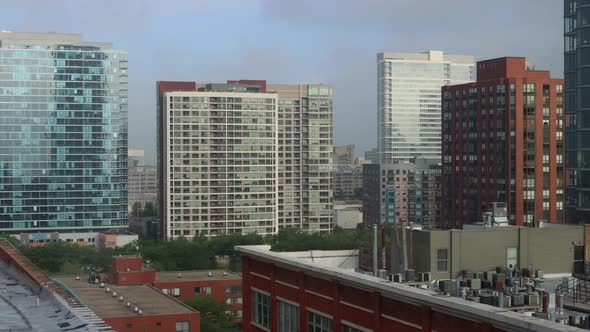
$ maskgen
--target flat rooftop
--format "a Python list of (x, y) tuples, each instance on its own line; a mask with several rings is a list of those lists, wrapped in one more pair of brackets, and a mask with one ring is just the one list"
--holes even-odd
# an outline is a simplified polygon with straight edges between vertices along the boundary
[(518, 331), (556, 332), (561, 331), (584, 331), (577, 328), (509, 311), (509, 310), (469, 301), (459, 298), (438, 294), (434, 291), (421, 289), (383, 279), (334, 266), (321, 264), (317, 261), (309, 261), (290, 254), (270, 251), (267, 246), (236, 246), (237, 250), (244, 255), (283, 266), (296, 271), (306, 271), (327, 278), (344, 282), (351, 286), (378, 292), (391, 298), (404, 300), (416, 303), (460, 313), (467, 317), (473, 317)]
[[(36, 294), (23, 282), (24, 276), (20, 275), (15, 270), (8, 268), (3, 263), (0, 267), (0, 331), (47, 331), (47, 332), (72, 330), (79, 331), (97, 331), (88, 325), (89, 324), (71, 312), (72, 308), (67, 307), (64, 302), (58, 301), (53, 294)], [(39, 306), (37, 306), (37, 298), (39, 298)]]
[[(241, 280), (241, 275), (229, 271), (219, 270), (201, 270), (197, 271), (176, 271), (156, 272), (155, 282), (182, 282), (206, 280)], [(182, 276), (179, 279), (179, 273)], [(212, 275), (208, 276), (210, 272)]]
[[(88, 276), (80, 276), (80, 280), (76, 280), (76, 276), (61, 276), (53, 279), (65, 285), (83, 303), (103, 318), (118, 317), (139, 315), (133, 312), (133, 308), (137, 307), (143, 311), (143, 315), (155, 315), (168, 314), (191, 313), (195, 312), (194, 310), (180, 302), (164, 294), (160, 291), (152, 287), (145, 285), (136, 285), (122, 286), (107, 284), (102, 288), (96, 284), (92, 284), (87, 281)], [(127, 302), (131, 302), (131, 308), (125, 306)], [(119, 296), (123, 296), (123, 302), (118, 300)], [(113, 297), (111, 292), (116, 292), (117, 296)], [(110, 288), (110, 292), (106, 292), (106, 287)]]

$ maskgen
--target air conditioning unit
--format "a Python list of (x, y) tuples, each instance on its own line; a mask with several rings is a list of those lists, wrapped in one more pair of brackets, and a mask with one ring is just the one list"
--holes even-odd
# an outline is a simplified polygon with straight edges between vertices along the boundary
[(525, 298), (524, 294), (513, 294), (512, 297), (512, 306), (523, 306), (524, 304)]
[(526, 306), (527, 305), (534, 306), (538, 306), (539, 304), (539, 298), (538, 294), (526, 294), (524, 297)]
[(416, 275), (415, 270), (411, 269), (409, 269), (405, 271), (405, 280), (408, 282), (412, 282), (416, 280)]
[(478, 290), (482, 288), (482, 284), (480, 279), (468, 279), (468, 287), (474, 290)]
[(402, 275), (400, 274), (390, 274), (389, 276), (389, 280), (393, 282), (401, 283), (403, 280)]
[(455, 294), (456, 290), (456, 284), (454, 280), (440, 280), (439, 283), (439, 288), (442, 292), (450, 294)]
[(379, 269), (378, 271), (377, 269), (377, 276), (382, 279), (388, 279), (388, 271), (383, 269)]
[(422, 282), (430, 282), (431, 280), (431, 273), (429, 272), (420, 272), (418, 275), (419, 281)]

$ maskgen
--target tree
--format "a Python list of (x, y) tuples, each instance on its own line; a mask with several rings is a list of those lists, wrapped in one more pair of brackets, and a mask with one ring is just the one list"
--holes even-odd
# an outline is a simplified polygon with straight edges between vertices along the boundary
[(142, 204), (141, 202), (134, 202), (131, 209), (131, 213), (130, 213), (132, 217), (139, 217), (143, 215), (143, 211)]
[(235, 330), (237, 325), (235, 321), (237, 317), (235, 313), (230, 311), (228, 305), (224, 302), (218, 302), (210, 296), (198, 296), (194, 298), (186, 300), (185, 303), (196, 310), (200, 312), (201, 322), (201, 332), (222, 332)]
[(158, 215), (158, 212), (154, 203), (152, 202), (146, 202), (143, 208), (143, 212), (142, 216), (145, 217), (153, 217)]
[(271, 250), (276, 251), (296, 251), (319, 250), (338, 250), (357, 249), (359, 244), (359, 239), (362, 234), (355, 231), (350, 232), (337, 228), (330, 234), (308, 233), (296, 228), (287, 228), (279, 231), (278, 235), (273, 237), (271, 245)]

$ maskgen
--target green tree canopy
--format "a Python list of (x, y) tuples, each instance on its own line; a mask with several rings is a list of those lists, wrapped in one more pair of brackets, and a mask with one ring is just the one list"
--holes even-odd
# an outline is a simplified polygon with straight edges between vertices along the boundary
[(143, 215), (143, 211), (142, 204), (141, 202), (134, 202), (131, 208), (131, 210), (130, 215), (133, 217), (139, 217)]
[(158, 215), (158, 212), (156, 206), (153, 202), (146, 202), (143, 208), (143, 211), (142, 216), (145, 217), (153, 217)]
[(218, 302), (210, 296), (198, 296), (194, 298), (186, 300), (185, 303), (200, 312), (201, 326), (201, 332), (223, 332), (236, 330), (237, 324), (235, 323), (236, 317), (235, 313), (229, 311), (228, 305), (224, 302)]

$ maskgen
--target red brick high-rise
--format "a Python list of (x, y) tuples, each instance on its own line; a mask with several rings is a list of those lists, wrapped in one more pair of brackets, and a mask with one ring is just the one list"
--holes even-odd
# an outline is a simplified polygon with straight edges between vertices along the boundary
[(491, 202), (503, 202), (507, 204), (507, 216), (510, 224), (527, 225), (535, 221), (543, 220), (554, 223), (562, 223), (564, 219), (563, 204), (564, 155), (563, 122), (563, 80), (551, 78), (548, 71), (533, 70), (524, 57), (506, 57), (477, 62), (477, 82), (442, 87), (442, 160), (443, 224), (448, 227), (459, 227), (463, 225), (481, 221)]

